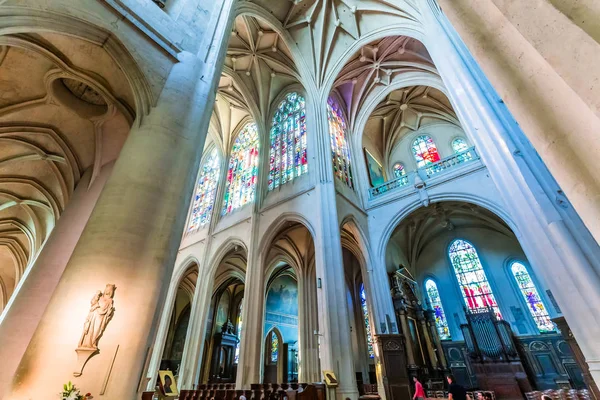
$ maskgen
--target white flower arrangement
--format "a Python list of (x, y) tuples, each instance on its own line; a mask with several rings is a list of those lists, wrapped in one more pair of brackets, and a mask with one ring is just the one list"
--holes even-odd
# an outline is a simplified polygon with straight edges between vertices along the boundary
[(60, 394), (61, 400), (90, 400), (93, 398), (90, 392), (85, 395), (81, 395), (79, 389), (69, 381), (68, 383), (63, 385), (63, 390)]

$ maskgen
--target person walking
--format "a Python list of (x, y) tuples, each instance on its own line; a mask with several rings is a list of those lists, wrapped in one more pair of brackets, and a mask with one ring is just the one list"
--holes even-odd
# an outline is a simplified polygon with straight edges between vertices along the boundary
[(422, 385), (417, 378), (418, 377), (413, 377), (413, 380), (415, 384), (415, 392), (413, 398), (413, 400), (425, 400), (426, 396)]
[(464, 387), (456, 383), (452, 375), (447, 375), (447, 381), (449, 385), (448, 392), (448, 400), (467, 400), (467, 396), (466, 391)]

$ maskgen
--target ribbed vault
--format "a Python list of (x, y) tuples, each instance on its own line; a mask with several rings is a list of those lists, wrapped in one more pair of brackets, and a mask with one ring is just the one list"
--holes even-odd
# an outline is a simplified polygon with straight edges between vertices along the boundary
[(103, 166), (116, 158), (134, 120), (134, 97), (124, 73), (105, 49), (89, 42), (52, 33), (41, 33), (33, 35), (7, 35), (0, 38), (0, 312), (5, 305), (25, 271), (37, 254), (71, 199), (73, 193), (85, 172), (89, 169), (92, 181)]
[(476, 228), (493, 231), (512, 238), (514, 234), (504, 221), (490, 211), (482, 207), (470, 203), (451, 201), (438, 203), (428, 207), (421, 207), (412, 213), (397, 226), (387, 246), (386, 257), (391, 257), (395, 253), (400, 252), (407, 262), (409, 268), (413, 268), (426, 246), (439, 235), (445, 231), (451, 231), (458, 228)]

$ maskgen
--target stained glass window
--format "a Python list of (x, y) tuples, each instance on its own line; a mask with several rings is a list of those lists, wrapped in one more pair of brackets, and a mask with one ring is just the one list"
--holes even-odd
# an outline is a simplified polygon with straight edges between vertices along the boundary
[(196, 230), (208, 223), (210, 220), (213, 208), (220, 171), (220, 164), (217, 149), (213, 148), (206, 158), (201, 167), (192, 206), (192, 211), (188, 228), (188, 232)]
[(254, 200), (256, 181), (257, 181), (259, 148), (258, 135), (256, 124), (252, 123), (247, 123), (237, 137), (233, 145), (230, 158), (226, 183), (226, 188), (222, 213), (224, 215)]
[(451, 144), (453, 149), (454, 153), (460, 153), (467, 150), (469, 147), (464, 139), (459, 137), (459, 138), (454, 139)]
[(417, 163), (417, 167), (420, 168), (432, 163), (434, 163), (440, 160), (440, 156), (437, 149), (436, 145), (431, 137), (426, 135), (422, 135), (417, 137), (414, 141), (412, 145), (412, 149), (413, 155)]
[(237, 341), (234, 358), (234, 364), (238, 364), (239, 360), (240, 344), (241, 335), (242, 323), (242, 310), (243, 300), (240, 301), (240, 302), (236, 327), (236, 334), (238, 338), (238, 343)]
[(330, 97), (327, 104), (327, 112), (331, 145), (334, 173), (337, 178), (348, 185), (350, 188), (354, 188), (351, 163), (351, 155), (350, 148), (347, 142), (347, 126), (341, 109), (338, 103)]
[(393, 170), (394, 176), (395, 178), (399, 178), (406, 175), (406, 172), (403, 164), (401, 163), (397, 163), (393, 166)]
[(518, 262), (513, 262), (511, 266), (511, 271), (528, 306), (530, 312), (540, 332), (551, 332), (555, 331), (555, 327), (551, 320), (546, 308), (541, 299), (538, 291), (533, 282), (529, 273), (524, 265)]
[(277, 363), (278, 359), (279, 342), (278, 337), (275, 333), (276, 332), (271, 332), (271, 354), (270, 361), (273, 363)]
[(306, 131), (305, 98), (294, 92), (287, 95), (285, 99), (280, 103), (276, 112), (273, 118), (270, 134), (270, 169), (269, 174), (268, 189), (272, 190), (282, 185), (307, 172), (308, 168), (307, 159), (307, 142)]
[(435, 323), (439, 334), (440, 340), (450, 340), (451, 338), (448, 325), (438, 289), (436, 284), (433, 280), (429, 279), (425, 282), (425, 286), (429, 302), (434, 312), (435, 319)]
[(457, 277), (465, 303), (470, 311), (477, 312), (493, 309), (497, 317), (501, 319), (502, 317), (494, 296), (476, 250), (472, 244), (462, 239), (457, 239), (451, 245), (449, 249), (449, 256)]
[(369, 356), (370, 358), (374, 358), (373, 341), (369, 320), (369, 316), (366, 298), (366, 294), (364, 289), (364, 285), (361, 285), (360, 290), (360, 296), (361, 306), (365, 323), (366, 332), (367, 338), (367, 345)]

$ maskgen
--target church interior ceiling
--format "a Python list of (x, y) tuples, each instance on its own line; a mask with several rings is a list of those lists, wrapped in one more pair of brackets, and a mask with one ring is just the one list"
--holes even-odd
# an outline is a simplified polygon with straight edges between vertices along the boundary
[(90, 42), (53, 33), (40, 33), (25, 35), (8, 35), (0, 38), (0, 193), (0, 311), (6, 303), (26, 269), (35, 258), (69, 202), (78, 183), (89, 169), (92, 183), (102, 167), (116, 159), (135, 118), (135, 102), (125, 75), (105, 49)]

